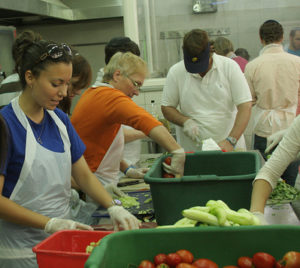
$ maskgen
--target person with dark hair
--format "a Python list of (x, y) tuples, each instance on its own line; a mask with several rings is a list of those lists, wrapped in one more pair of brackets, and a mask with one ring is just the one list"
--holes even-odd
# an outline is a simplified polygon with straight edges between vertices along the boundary
[(300, 27), (295, 27), (290, 31), (289, 38), (289, 45), (288, 50), (287, 52), (295, 55), (300, 56)]
[(247, 60), (248, 62), (250, 58), (250, 56), (248, 52), (245, 48), (237, 48), (234, 53), (238, 56), (239, 56)]
[(0, 108), (1, 108), (8, 104), (15, 97), (19, 95), (22, 89), (22, 87), (19, 80), (19, 76), (17, 72), (18, 67), (16, 62), (17, 60), (18, 48), (18, 44), (25, 41), (26, 40), (35, 42), (41, 40), (42, 38), (40, 34), (36, 32), (34, 32), (30, 30), (25, 30), (17, 36), (17, 37), (13, 44), (12, 49), (12, 55), (13, 59), (15, 62), (15, 66), (14, 73), (10, 75), (3, 80), (0, 85)]
[(72, 51), (68, 45), (42, 40), (37, 42), (20, 42), (16, 61), (21, 84), (23, 89), (21, 95), (12, 100), (10, 104), (2, 109), (1, 113), (7, 124), (9, 135), (7, 164), (0, 178), (0, 238), (0, 259), (1, 267), (9, 267), (20, 268), (37, 267), (35, 255), (32, 251), (32, 247), (46, 238), (50, 234), (63, 229), (80, 229), (93, 230), (90, 226), (70, 220), (71, 173), (78, 186), (99, 204), (108, 209), (109, 214), (116, 229), (121, 225), (125, 229), (135, 229), (139, 227), (139, 222), (135, 217), (122, 207), (116, 205), (112, 198), (88, 167), (83, 156), (85, 146), (75, 131), (67, 115), (59, 109), (55, 108), (66, 94), (72, 75)]
[(242, 72), (238, 65), (230, 59), (216, 54), (211, 51), (212, 47), (208, 38), (207, 32), (199, 29), (193, 29), (184, 36), (183, 43), (183, 48), (184, 60), (172, 66), (169, 71), (163, 91), (162, 104), (162, 111), (166, 119), (177, 125), (177, 131), (176, 136), (179, 143), (187, 151), (202, 150), (201, 144), (203, 140), (211, 138), (218, 144), (220, 148), (226, 151), (233, 151), (234, 147), (246, 149), (243, 134), (250, 117), (251, 105), (251, 94), (249, 88)]
[[(284, 51), (282, 46), (283, 36), (283, 28), (281, 24), (274, 20), (268, 20), (261, 25), (259, 31), (260, 40), (263, 46), (259, 56), (247, 64), (245, 71), (245, 76), (248, 82), (252, 95), (254, 103), (251, 120), (249, 124), (254, 134), (254, 149), (258, 149), (266, 160), (269, 153), (265, 153), (267, 142), (267, 138), (273, 134), (288, 128), (291, 124), (296, 116), (296, 112), (298, 96), (300, 73), (300, 58)], [(289, 185), (294, 185), (298, 170), (299, 161), (295, 161), (289, 166), (282, 176)]]
[[(109, 64), (108, 63), (113, 55), (118, 52), (130, 52), (134, 54), (135, 55), (140, 56), (140, 50), (137, 44), (128, 37), (114, 37), (109, 41), (105, 47), (105, 64)], [(98, 86), (102, 83), (102, 79), (104, 74), (104, 68), (102, 68), (98, 71), (96, 80), (93, 86), (93, 87), (97, 87)]]
[(237, 62), (243, 73), (245, 68), (245, 67), (248, 62), (248, 61), (241, 57), (236, 55), (233, 51), (234, 51), (233, 45), (231, 41), (228, 39), (224, 37), (219, 37), (215, 39), (214, 44), (214, 48), (216, 53), (223, 56), (230, 58), (236, 62)]
[(59, 102), (58, 108), (62, 109), (63, 111), (69, 115), (71, 115), (71, 110), (72, 100), (76, 95), (80, 95), (82, 90), (88, 88), (90, 85), (92, 77), (92, 72), (91, 67), (88, 61), (80, 54), (77, 51), (73, 50), (73, 55), (72, 62), (73, 68), (71, 81), (69, 87), (68, 86), (67, 96), (63, 98), (63, 100)]

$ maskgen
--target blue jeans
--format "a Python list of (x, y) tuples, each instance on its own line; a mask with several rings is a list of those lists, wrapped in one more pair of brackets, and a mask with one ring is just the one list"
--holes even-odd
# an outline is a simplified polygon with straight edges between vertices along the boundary
[[(300, 160), (298, 160), (291, 163), (290, 164), (284, 172), (281, 177), (281, 178), (285, 180), (289, 185), (294, 186), (298, 173), (298, 169), (300, 162)], [(254, 140), (254, 149), (259, 150), (265, 160), (267, 160), (267, 156), (264, 151), (265, 151), (267, 142), (267, 140), (266, 138), (255, 135)], [(272, 150), (272, 151), (267, 154), (271, 154), (274, 151), (276, 147)]]

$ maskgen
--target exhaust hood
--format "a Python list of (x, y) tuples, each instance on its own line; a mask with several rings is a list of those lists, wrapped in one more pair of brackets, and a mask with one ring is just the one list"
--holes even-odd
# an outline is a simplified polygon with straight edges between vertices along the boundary
[(23, 25), (31, 22), (35, 22), (45, 20), (54, 20), (73, 21), (86, 20), (110, 18), (123, 16), (123, 9), (122, 0), (46, 0), (0, 0), (0, 24), (5, 25)]

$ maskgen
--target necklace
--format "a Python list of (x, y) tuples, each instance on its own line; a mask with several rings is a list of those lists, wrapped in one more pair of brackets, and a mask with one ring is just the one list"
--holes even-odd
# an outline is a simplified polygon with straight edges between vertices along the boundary
[(40, 144), (44, 144), (43, 143), (41, 139), (42, 134), (44, 129), (45, 121), (45, 115), (44, 113), (44, 117), (42, 121), (42, 126), (41, 131), (38, 137), (37, 136), (37, 140)]

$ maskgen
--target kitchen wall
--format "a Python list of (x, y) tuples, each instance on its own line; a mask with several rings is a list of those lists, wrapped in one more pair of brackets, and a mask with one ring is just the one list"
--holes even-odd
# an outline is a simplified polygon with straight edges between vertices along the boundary
[[(172, 31), (184, 32), (193, 28), (212, 29), (224, 28), (229, 29), (229, 34), (224, 35), (232, 41), (235, 47), (243, 47), (247, 49), (252, 58), (257, 56), (261, 47), (258, 35), (258, 28), (266, 19), (275, 19), (281, 22), (285, 30), (285, 43), (288, 43), (288, 34), (291, 28), (300, 24), (300, 0), (250, 0), (252, 1), (241, 0), (215, 1), (218, 6), (218, 11), (215, 13), (199, 14), (193, 14), (192, 9), (193, 1), (171, 0), (159, 1), (161, 0), (150, 0), (150, 5), (153, 9), (155, 14), (156, 36), (152, 38), (158, 42), (159, 65), (163, 66), (163, 72), (167, 73), (169, 66), (180, 60), (182, 56), (181, 49), (182, 40), (180, 38), (176, 39), (160, 39), (160, 33)], [(104, 65), (104, 48), (105, 44), (111, 37), (124, 35), (123, 24), (123, 18), (117, 18), (115, 19), (110, 19), (59, 24), (57, 25), (41, 25), (22, 27), (17, 28), (18, 32), (28, 28), (32, 29), (41, 33), (45, 38), (74, 45), (79, 51), (83, 55), (88, 59), (92, 67), (93, 73), (93, 82), (99, 68)], [(153, 91), (141, 92), (139, 96), (134, 97), (134, 101), (145, 108), (149, 111), (151, 110), (151, 100), (155, 100), (157, 108), (156, 113), (161, 116), (160, 107), (161, 91)], [(139, 25), (141, 50), (144, 50), (145, 40), (144, 34), (145, 30), (145, 25), (141, 22)], [(143, 15), (143, 11), (140, 7), (137, 14)], [(137, 1), (140, 4), (142, 0)]]

